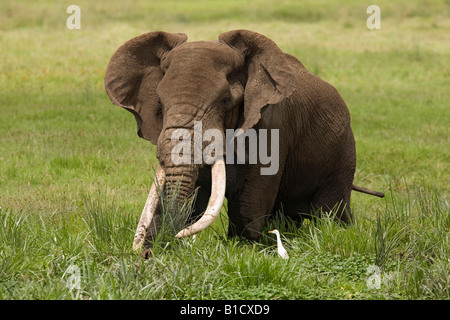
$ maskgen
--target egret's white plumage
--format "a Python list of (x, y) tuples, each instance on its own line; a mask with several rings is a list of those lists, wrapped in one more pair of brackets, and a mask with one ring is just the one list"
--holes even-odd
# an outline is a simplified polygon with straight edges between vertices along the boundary
[(271, 231), (268, 231), (268, 233), (272, 233), (276, 234), (277, 240), (277, 251), (280, 257), (284, 259), (289, 259), (289, 256), (286, 250), (283, 246), (281, 240), (279, 231), (276, 229), (275, 229)]

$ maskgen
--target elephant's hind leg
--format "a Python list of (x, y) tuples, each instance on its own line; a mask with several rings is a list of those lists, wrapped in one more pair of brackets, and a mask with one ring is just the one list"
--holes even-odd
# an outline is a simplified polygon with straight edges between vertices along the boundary
[(349, 224), (352, 222), (353, 218), (350, 205), (351, 185), (345, 184), (340, 181), (335, 181), (328, 184), (324, 187), (318, 190), (318, 191), (313, 198), (312, 203), (312, 210), (320, 213), (322, 211), (328, 212), (332, 210), (337, 210), (335, 211), (336, 215), (335, 218), (339, 221), (343, 221), (344, 223)]

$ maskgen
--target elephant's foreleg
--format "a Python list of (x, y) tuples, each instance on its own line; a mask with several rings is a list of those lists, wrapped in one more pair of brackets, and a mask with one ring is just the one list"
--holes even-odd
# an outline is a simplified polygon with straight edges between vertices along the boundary
[(256, 241), (260, 240), (262, 230), (267, 220), (271, 215), (275, 202), (281, 178), (281, 173), (271, 176), (263, 176), (259, 175), (259, 168), (252, 167), (257, 172), (251, 172), (250, 169), (246, 172), (246, 183), (241, 185), (228, 199), (228, 207), (229, 225), (228, 236), (242, 236), (250, 240)]
[(203, 185), (196, 188), (197, 195), (196, 193), (196, 198), (193, 212), (188, 222), (191, 224), (198, 220), (206, 209), (211, 195), (211, 189), (210, 185), (206, 186)]
[(189, 220), (189, 224), (194, 223), (202, 214), (206, 210), (211, 194), (211, 170), (209, 167), (205, 167), (199, 170), (199, 176), (195, 186), (196, 193), (196, 197), (194, 206), (194, 210)]

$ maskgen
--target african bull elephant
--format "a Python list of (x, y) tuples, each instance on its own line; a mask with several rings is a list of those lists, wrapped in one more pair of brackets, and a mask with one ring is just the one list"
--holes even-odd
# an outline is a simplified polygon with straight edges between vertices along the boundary
[[(199, 186), (194, 214), (201, 216), (195, 223), (179, 232), (176, 237), (190, 236), (208, 227), (218, 215), (225, 196), (228, 200), (229, 236), (239, 235), (258, 242), (265, 220), (282, 205), (285, 214), (295, 219), (301, 219), (302, 214), (311, 214), (319, 209), (328, 210), (340, 204), (337, 218), (347, 223), (351, 220), (350, 197), (352, 189), (379, 196), (384, 194), (359, 187), (353, 184), (356, 162), (354, 138), (350, 124), (350, 115), (345, 103), (335, 88), (307, 70), (299, 60), (283, 51), (271, 40), (263, 35), (248, 30), (235, 30), (220, 34), (218, 41), (187, 42), (187, 35), (162, 32), (146, 33), (127, 41), (113, 55), (106, 70), (105, 81), (106, 92), (113, 103), (133, 113), (137, 122), (138, 135), (156, 145), (159, 166), (136, 233), (134, 248), (140, 248), (144, 239), (153, 236), (161, 217), (157, 184), (167, 191), (179, 184), (178, 200), (180, 204)], [(213, 164), (203, 160), (197, 161), (190, 155), (192, 161), (180, 164), (174, 161), (173, 154), (179, 140), (172, 139), (176, 130), (195, 135), (195, 123), (201, 123), (201, 132), (214, 129), (224, 137), (227, 129), (234, 129), (235, 138), (253, 129), (258, 134), (266, 128), (269, 136), (277, 134), (276, 148), (270, 151), (278, 154), (277, 170), (271, 174), (262, 174), (261, 169), (268, 166), (261, 161), (240, 163), (227, 161), (235, 157), (224, 147), (215, 151)], [(196, 141), (188, 140), (192, 145)]]

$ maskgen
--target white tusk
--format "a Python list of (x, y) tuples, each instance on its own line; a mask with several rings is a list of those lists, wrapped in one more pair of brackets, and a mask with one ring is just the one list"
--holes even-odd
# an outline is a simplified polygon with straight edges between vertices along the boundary
[(208, 204), (207, 209), (199, 220), (190, 226), (182, 230), (178, 233), (176, 235), (177, 238), (181, 238), (193, 235), (205, 229), (212, 224), (219, 214), (222, 207), (225, 196), (226, 182), (226, 178), (225, 163), (223, 157), (214, 162), (211, 169), (212, 183), (211, 191), (211, 195)]
[(158, 190), (162, 190), (164, 188), (165, 180), (165, 172), (161, 165), (158, 165), (157, 171), (147, 199), (135, 234), (133, 245), (133, 250), (138, 251), (142, 248), (149, 227), (159, 204), (159, 194)]

